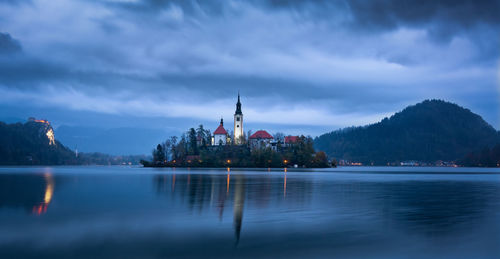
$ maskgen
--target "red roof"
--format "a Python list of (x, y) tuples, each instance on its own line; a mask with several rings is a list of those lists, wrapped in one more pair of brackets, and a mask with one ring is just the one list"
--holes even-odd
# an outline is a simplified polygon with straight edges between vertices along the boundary
[(285, 136), (284, 141), (286, 143), (293, 143), (297, 142), (299, 137), (297, 136)]
[(224, 128), (222, 124), (214, 131), (214, 133), (212, 134), (217, 135), (221, 134), (226, 135), (227, 133), (227, 132)]
[(273, 139), (273, 137), (267, 132), (263, 130), (260, 130), (256, 132), (250, 136), (250, 139)]

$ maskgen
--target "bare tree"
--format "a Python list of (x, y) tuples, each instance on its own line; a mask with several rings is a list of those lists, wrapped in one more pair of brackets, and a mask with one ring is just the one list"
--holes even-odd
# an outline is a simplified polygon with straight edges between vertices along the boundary
[(284, 140), (285, 134), (281, 132), (276, 132), (273, 137), (274, 137), (275, 140), (281, 142), (285, 141)]

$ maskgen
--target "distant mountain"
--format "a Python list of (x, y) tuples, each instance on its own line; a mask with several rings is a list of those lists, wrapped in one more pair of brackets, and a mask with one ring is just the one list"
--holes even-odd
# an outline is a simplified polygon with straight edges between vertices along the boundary
[(315, 139), (315, 147), (326, 152), (329, 156), (339, 159), (377, 165), (385, 165), (389, 163), (411, 160), (427, 162), (434, 162), (439, 160), (448, 161), (454, 161), (463, 157), (468, 153), (475, 152), (500, 142), (499, 133), (478, 115), (455, 104), (439, 100), (427, 100), (421, 103), (408, 107), (392, 116), (372, 125), (342, 129), (321, 135)]
[(0, 121), (2, 121), (9, 124), (13, 123), (17, 123), (19, 122), (23, 123), (27, 120), (25, 119), (24, 119), (16, 117), (0, 117)]
[(60, 142), (54, 139), (54, 132), (50, 124), (46, 121), (33, 119), (25, 123), (6, 124), (0, 121), (0, 164), (5, 165), (46, 165), (75, 164), (76, 162), (75, 153), (61, 144)]
[(55, 131), (58, 139), (66, 145), (81, 152), (98, 152), (115, 155), (142, 154), (151, 154), (152, 147), (158, 143), (164, 141), (169, 135), (178, 135), (178, 132), (168, 132), (164, 130), (157, 129), (135, 128), (120, 128), (104, 129), (92, 127), (70, 126), (59, 126)]

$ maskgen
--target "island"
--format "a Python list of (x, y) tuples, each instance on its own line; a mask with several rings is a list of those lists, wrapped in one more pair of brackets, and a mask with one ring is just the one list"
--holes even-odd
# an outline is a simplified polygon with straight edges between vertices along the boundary
[(310, 136), (286, 136), (280, 132), (273, 136), (265, 130), (259, 130), (254, 133), (250, 131), (246, 134), (243, 130), (243, 116), (239, 92), (234, 119), (234, 130), (230, 135), (225, 127), (222, 117), (219, 125), (213, 133), (202, 125), (197, 128), (191, 128), (179, 138), (175, 136), (171, 137), (163, 143), (158, 144), (152, 152), (152, 161), (141, 160), (144, 167), (204, 167), (209, 168), (232, 167), (257, 168), (281, 168), (286, 167), (319, 168), (336, 167), (336, 161), (328, 159), (326, 153), (322, 151), (316, 152), (314, 148), (314, 141)]

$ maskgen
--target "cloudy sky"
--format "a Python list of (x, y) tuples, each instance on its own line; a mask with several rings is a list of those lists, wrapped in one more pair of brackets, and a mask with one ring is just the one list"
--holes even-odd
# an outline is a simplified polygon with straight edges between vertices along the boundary
[(478, 113), (496, 128), (500, 128), (499, 91), (500, 1), (452, 0), (447, 1), (355, 0), (333, 1), (301, 1), (257, 0), (253, 1), (81, 0), (2, 0), (0, 4), (0, 118), (44, 117), (52, 121), (54, 125), (88, 125), (107, 128), (118, 127), (162, 128), (180, 131), (203, 122), (208, 128), (215, 128), (221, 115), (231, 123), (238, 89), (242, 95), (246, 129), (268, 128), (294, 134), (300, 132), (315, 135), (342, 127), (373, 123), (409, 105), (431, 98), (443, 99), (457, 103)]

